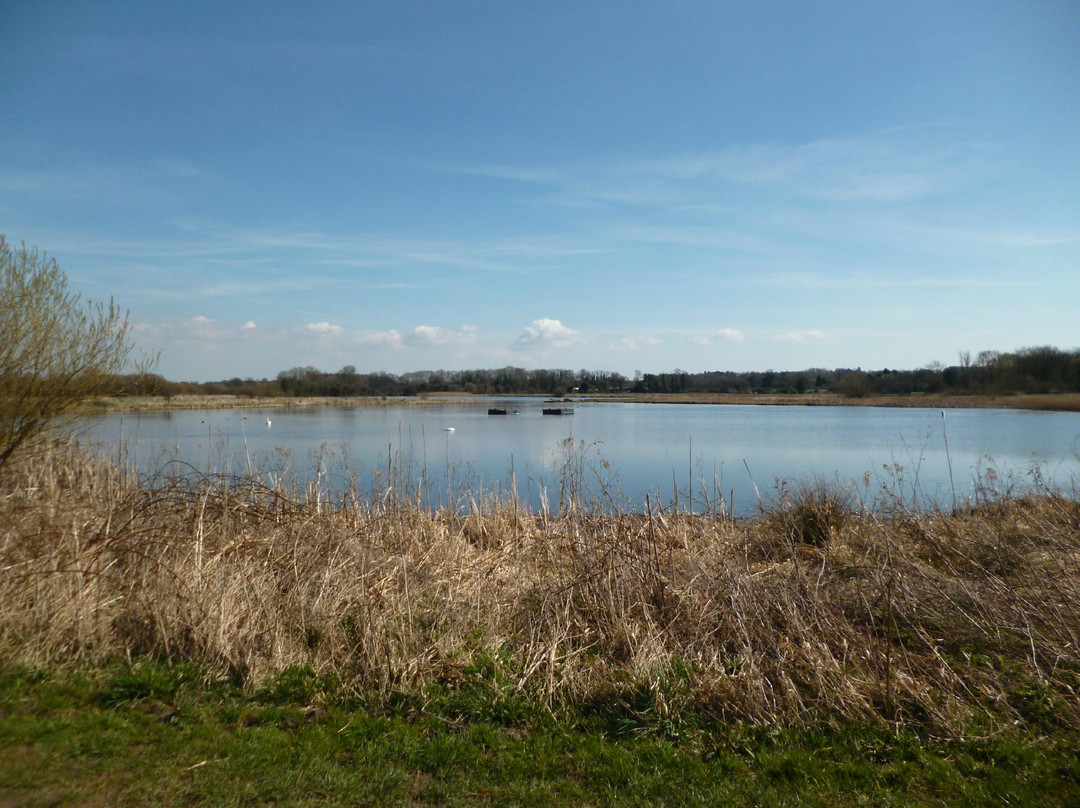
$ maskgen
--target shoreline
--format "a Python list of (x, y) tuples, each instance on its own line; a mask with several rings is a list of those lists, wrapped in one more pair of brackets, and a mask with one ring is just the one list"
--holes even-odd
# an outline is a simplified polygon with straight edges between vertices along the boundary
[[(929, 394), (870, 396), (851, 398), (829, 393), (781, 394), (725, 393), (678, 393), (658, 394), (602, 393), (573, 395), (567, 398), (568, 402), (583, 403), (689, 404), (694, 405), (896, 407), (942, 409), (1018, 409), (1038, 411), (1080, 412), (1080, 394), (941, 395)], [(551, 398), (543, 395), (508, 396), (449, 392), (407, 397), (292, 397), (288, 396), (256, 397), (225, 395), (202, 395), (103, 397), (88, 400), (79, 410), (80, 415), (119, 412), (211, 409), (286, 409), (320, 407), (441, 406), (451, 403), (475, 403), (478, 407), (494, 400), (525, 397), (545, 401)]]
[(945, 394), (873, 395), (858, 398), (852, 398), (830, 393), (779, 394), (699, 393), (672, 393), (668, 394), (600, 394), (584, 397), (590, 401), (605, 401), (629, 403), (670, 403), (706, 405), (812, 406), (885, 407), (944, 409), (1018, 409), (1052, 411), (1080, 411), (1080, 394), (1047, 394), (971, 395)]

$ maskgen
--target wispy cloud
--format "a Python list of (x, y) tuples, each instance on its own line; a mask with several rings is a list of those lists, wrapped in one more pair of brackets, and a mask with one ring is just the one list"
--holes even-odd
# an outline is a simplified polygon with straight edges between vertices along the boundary
[(173, 197), (174, 183), (207, 179), (207, 173), (197, 165), (183, 160), (167, 159), (110, 163), (94, 162), (44, 168), (30, 168), (14, 169), (0, 167), (0, 191), (44, 201), (81, 201), (98, 206), (105, 200), (112, 200), (112, 204), (128, 206), (142, 206), (159, 203)]
[(332, 324), (326, 321), (314, 323), (305, 324), (304, 329), (309, 332), (319, 335), (339, 335), (344, 333), (344, 329), (341, 325)]
[(476, 344), (477, 339), (477, 326), (463, 325), (460, 330), (454, 331), (439, 327), (421, 325), (416, 327), (410, 332), (408, 343), (414, 345), (456, 346)]
[(392, 350), (400, 349), (405, 344), (401, 330), (392, 329), (387, 331), (367, 333), (359, 336), (357, 339), (358, 344), (379, 348), (394, 349)]
[[(345, 234), (304, 228), (254, 228), (228, 227), (216, 222), (189, 219), (181, 225), (192, 239), (217, 255), (234, 255), (249, 263), (253, 256), (268, 257), (280, 264), (368, 270), (422, 266), (514, 274), (554, 264), (568, 257), (603, 253), (604, 247), (570, 236), (538, 233), (531, 235), (484, 237), (467, 240), (438, 239), (422, 235), (393, 234), (375, 231)], [(399, 281), (372, 280), (365, 275), (355, 281), (371, 288), (412, 288), (417, 285)]]
[(386, 331), (362, 333), (356, 336), (357, 344), (375, 348), (395, 350), (409, 349), (452, 348), (460, 349), (477, 345), (479, 338), (479, 328), (472, 325), (464, 325), (456, 330), (427, 325), (419, 325), (409, 329), (391, 329)]
[(1080, 244), (1080, 230), (1044, 229), (1007, 227), (1003, 228), (945, 228), (933, 225), (909, 228), (925, 236), (938, 238), (951, 243), (961, 242), (1023, 250), (1071, 246)]
[(935, 288), (988, 288), (1029, 287), (1042, 285), (1049, 281), (1016, 276), (1004, 278), (995, 276), (959, 275), (931, 275), (921, 271), (905, 271), (886, 274), (871, 272), (835, 272), (831, 275), (821, 272), (767, 272), (736, 281), (739, 285), (794, 290), (873, 290)]
[(182, 320), (151, 323), (145, 322), (132, 323), (132, 335), (142, 349), (153, 352), (164, 349), (176, 349), (181, 352), (205, 352), (214, 353), (231, 350), (240, 345), (267, 338), (274, 338), (273, 334), (263, 332), (250, 320), (239, 326), (201, 315)]
[(792, 342), (799, 343), (808, 341), (825, 339), (829, 336), (825, 330), (810, 330), (789, 332), (777, 335), (773, 339), (774, 342)]
[(602, 233), (605, 237), (617, 242), (638, 242), (715, 250), (731, 250), (743, 252), (759, 251), (770, 247), (760, 234), (725, 227), (691, 224), (658, 225), (654, 224), (627, 223), (605, 229)]
[(608, 344), (608, 350), (630, 352), (636, 352), (645, 349), (657, 347), (664, 343), (661, 339), (650, 336), (635, 336), (633, 337), (626, 337)]
[(776, 142), (737, 144), (718, 150), (665, 156), (655, 159), (550, 167), (491, 165), (443, 166), (443, 170), (506, 180), (534, 188), (534, 199), (559, 204), (641, 205), (650, 207), (680, 205), (685, 210), (732, 210), (729, 197), (732, 185), (775, 189), (786, 195), (839, 202), (902, 202), (948, 192), (984, 170), (988, 160), (984, 144), (947, 137), (943, 132), (913, 128), (790, 144)]
[(744, 342), (746, 337), (744, 332), (739, 329), (731, 327), (727, 327), (705, 334), (697, 335), (692, 338), (693, 342), (704, 347), (708, 347), (717, 341), (723, 341), (739, 343)]
[(735, 146), (712, 153), (689, 155), (642, 164), (640, 171), (683, 181), (710, 179), (749, 185), (784, 187), (797, 194), (827, 200), (893, 202), (925, 197), (953, 188), (964, 174), (976, 168), (983, 161), (978, 147), (968, 144), (914, 142), (893, 132), (876, 135), (822, 140), (800, 144), (767, 143)]

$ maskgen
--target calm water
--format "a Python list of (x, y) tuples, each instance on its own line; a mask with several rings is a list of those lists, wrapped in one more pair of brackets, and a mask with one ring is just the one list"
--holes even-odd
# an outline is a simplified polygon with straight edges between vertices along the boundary
[[(721, 491), (739, 516), (757, 512), (759, 498), (775, 497), (777, 479), (792, 481), (815, 476), (855, 483), (872, 498), (884, 485), (911, 501), (951, 504), (954, 485), (958, 501), (975, 496), (978, 486), (1029, 486), (1036, 476), (1072, 491), (1080, 484), (1080, 414), (999, 410), (948, 410), (943, 421), (940, 410), (856, 407), (716, 406), (573, 403), (573, 415), (544, 416), (536, 398), (436, 405), (282, 410), (231, 410), (112, 415), (88, 420), (84, 437), (109, 452), (124, 453), (140, 472), (149, 475), (173, 459), (201, 471), (243, 475), (250, 465), (268, 481), (289, 473), (305, 483), (319, 473), (319, 485), (329, 493), (339, 492), (353, 474), (362, 492), (383, 491), (389, 474), (397, 488), (432, 505), (465, 501), (468, 492), (509, 492), (512, 471), (520, 496), (536, 508), (545, 494), (552, 507), (558, 507), (562, 471), (568, 457), (593, 495), (611, 494), (622, 507), (643, 507), (646, 494), (655, 502), (688, 504), (691, 489), (697, 510)], [(521, 412), (489, 417), (488, 404)]]

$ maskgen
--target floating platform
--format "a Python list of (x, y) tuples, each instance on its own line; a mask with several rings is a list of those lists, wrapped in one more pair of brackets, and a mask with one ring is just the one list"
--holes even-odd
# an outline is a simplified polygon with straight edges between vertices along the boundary
[(573, 414), (573, 408), (543, 408), (542, 411), (543, 415), (562, 415)]

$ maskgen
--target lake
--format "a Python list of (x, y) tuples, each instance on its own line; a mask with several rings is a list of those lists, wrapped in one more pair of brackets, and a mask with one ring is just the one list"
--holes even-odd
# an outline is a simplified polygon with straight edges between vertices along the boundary
[[(872, 502), (883, 487), (902, 495), (908, 503), (949, 505), (980, 497), (987, 492), (1019, 491), (1041, 480), (1075, 493), (1080, 481), (1080, 413), (985, 409), (933, 409), (907, 408), (591, 403), (545, 404), (537, 399), (503, 399), (377, 406), (281, 409), (187, 410), (88, 417), (80, 428), (84, 440), (131, 463), (144, 476), (163, 469), (242, 475), (250, 468), (270, 483), (282, 479), (316, 484), (330, 496), (355, 483), (361, 493), (385, 494), (387, 484), (425, 505), (462, 504), (490, 493), (508, 495), (515, 480), (519, 498), (537, 510), (544, 499), (556, 509), (569, 468), (578, 491), (622, 508), (644, 509), (646, 494), (652, 503), (715, 508), (721, 495), (738, 516), (752, 515), (776, 496), (778, 479), (791, 483), (816, 477), (853, 484)], [(542, 415), (544, 407), (573, 407), (573, 414)], [(507, 415), (488, 415), (488, 406), (508, 409)]]

